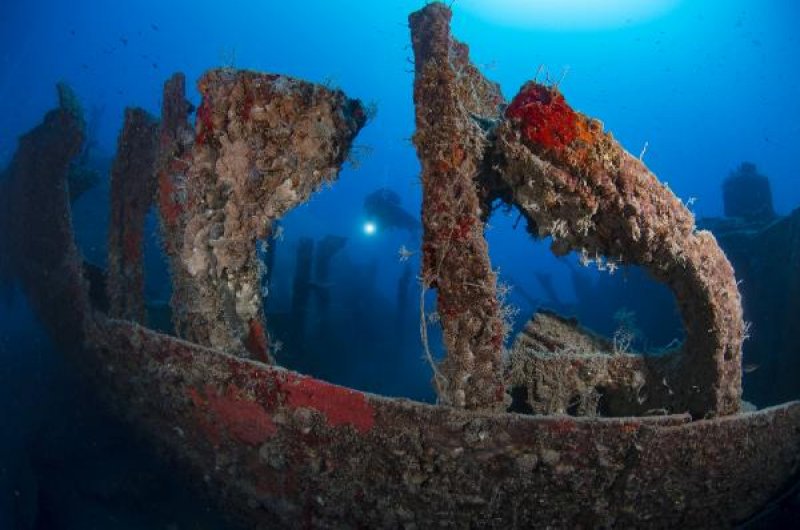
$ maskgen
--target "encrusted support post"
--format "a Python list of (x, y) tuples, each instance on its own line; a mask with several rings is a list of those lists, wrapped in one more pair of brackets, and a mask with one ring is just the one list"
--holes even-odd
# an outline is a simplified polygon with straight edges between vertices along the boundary
[(424, 228), (422, 278), (423, 288), (437, 288), (437, 309), (442, 327), (446, 356), (439, 367), (441, 377), (437, 384), (440, 401), (453, 406), (475, 409), (503, 410), (506, 398), (503, 377), (502, 355), (504, 332), (496, 290), (496, 274), (492, 271), (485, 239), (481, 195), (478, 182), (488, 142), (484, 124), (498, 118), (502, 101), (498, 86), (486, 80), (469, 61), (467, 46), (451, 38), (449, 25), (452, 12), (443, 5), (436, 2), (412, 14), (409, 19), (415, 59), (414, 101), (416, 108), (416, 128), (414, 141), (421, 164), (423, 195), (422, 220)]
[(183, 245), (187, 206), (186, 175), (191, 163), (191, 147), (193, 143), (194, 133), (188, 119), (191, 107), (185, 97), (185, 76), (177, 72), (164, 85), (162, 101), (161, 122), (159, 133), (159, 148), (156, 168), (157, 188), (156, 194), (164, 251), (169, 261), (172, 283), (172, 293), (170, 302), (173, 323), (176, 335), (182, 338), (189, 338), (188, 330), (192, 328), (191, 321), (193, 315), (189, 314), (186, 309), (188, 300), (192, 298), (193, 286), (180, 260), (180, 252)]
[(639, 159), (628, 154), (609, 133), (604, 132), (601, 123), (572, 110), (557, 89), (530, 82), (524, 86), (505, 111), (506, 120), (496, 129), (497, 169), (513, 192), (513, 201), (528, 219), (530, 228), (540, 236), (553, 236), (553, 252), (559, 255), (572, 251), (581, 252), (583, 259), (600, 260), (605, 268), (626, 264), (642, 266), (658, 280), (666, 283), (676, 296), (686, 331), (686, 340), (681, 351), (667, 358), (661, 375), (663, 400), (671, 411), (690, 411), (694, 417), (734, 413), (739, 410), (741, 391), (741, 350), (744, 333), (741, 302), (732, 267), (710, 232), (697, 230), (691, 213), (669, 188), (661, 184)]
[(267, 237), (275, 220), (304, 201), (323, 184), (334, 180), (346, 158), (352, 141), (367, 119), (361, 104), (338, 91), (284, 76), (226, 69), (208, 71), (197, 83), (203, 99), (197, 113), (196, 133), (186, 183), (186, 222), (180, 254), (180, 264), (191, 278), (196, 291), (188, 302), (187, 310), (193, 317), (186, 335), (191, 340), (230, 352), (263, 360), (270, 359), (260, 288), (263, 265), (256, 252), (256, 241)]
[(68, 85), (58, 84), (59, 107), (47, 113), (42, 123), (21, 137), (18, 148), (7, 170), (2, 190), (4, 202), (0, 203), (0, 228), (4, 233), (4, 260), (9, 275), (18, 278), (32, 306), (56, 342), (64, 348), (80, 347), (83, 342), (85, 325), (90, 313), (87, 284), (83, 278), (82, 259), (72, 237), (71, 213), (69, 196), (68, 175), (70, 164), (80, 152), (84, 137), (85, 123), (76, 97)]
[(140, 108), (126, 108), (122, 132), (119, 137), (117, 151), (111, 171), (111, 219), (109, 225), (107, 284), (110, 316), (145, 324), (146, 320), (143, 269), (143, 232), (146, 215), (152, 203), (156, 187), (154, 167), (156, 157), (158, 124), (156, 119)]

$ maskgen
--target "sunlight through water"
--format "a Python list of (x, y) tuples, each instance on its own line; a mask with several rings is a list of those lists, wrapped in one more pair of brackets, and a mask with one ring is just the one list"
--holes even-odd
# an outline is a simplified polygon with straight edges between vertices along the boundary
[(496, 23), (511, 26), (545, 29), (591, 29), (612, 28), (646, 21), (664, 15), (679, 4), (681, 0), (500, 0), (459, 0), (458, 7), (476, 14), (481, 17)]

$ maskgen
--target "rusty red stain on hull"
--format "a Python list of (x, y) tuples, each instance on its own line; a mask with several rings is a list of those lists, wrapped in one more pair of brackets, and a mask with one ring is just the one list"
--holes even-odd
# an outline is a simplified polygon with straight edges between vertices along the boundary
[[(257, 371), (269, 371), (273, 383), (255, 391), (255, 398), (249, 398), (236, 384), (230, 383), (224, 391), (218, 391), (213, 385), (206, 385), (203, 392), (191, 386), (185, 391), (193, 404), (201, 413), (196, 417), (199, 428), (214, 445), (219, 445), (224, 431), (232, 438), (253, 446), (260, 445), (278, 431), (271, 415), (282, 406), (292, 409), (304, 408), (316, 411), (323, 415), (326, 423), (329, 427), (351, 426), (358, 432), (364, 434), (370, 431), (375, 423), (375, 411), (364, 393), (292, 373), (275, 373), (270, 367), (260, 367)], [(230, 368), (242, 377), (237, 382), (257, 380), (256, 374), (248, 369), (252, 367), (237, 360), (229, 364)], [(173, 360), (175, 355), (168, 355)]]
[(375, 423), (374, 408), (368, 403), (365, 394), (353, 390), (333, 385), (310, 378), (293, 376), (288, 378), (282, 389), (286, 395), (286, 402), (289, 407), (296, 408), (308, 408), (318, 411), (324, 415), (329, 426), (350, 425), (362, 434), (370, 431)]
[(250, 353), (254, 355), (257, 360), (267, 363), (271, 363), (267, 333), (262, 322), (258, 319), (253, 318), (249, 321), (248, 326), (249, 332), (245, 342), (245, 346)]
[(576, 430), (577, 428), (576, 422), (573, 420), (564, 418), (566, 419), (557, 419), (548, 425), (548, 429), (553, 433), (562, 436), (566, 435)]
[(258, 446), (277, 433), (277, 427), (273, 421), (271, 415), (259, 404), (247, 398), (237, 386), (229, 385), (224, 393), (217, 392), (213, 386), (207, 385), (205, 389), (205, 399), (195, 387), (187, 388), (187, 393), (193, 404), (202, 412), (198, 419), (198, 423), (201, 429), (214, 445), (219, 445), (223, 430), (230, 437), (243, 443), (253, 446)]

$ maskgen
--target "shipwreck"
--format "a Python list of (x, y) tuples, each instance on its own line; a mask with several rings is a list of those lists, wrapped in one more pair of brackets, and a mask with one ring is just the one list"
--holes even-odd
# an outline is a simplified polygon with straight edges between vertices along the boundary
[[(112, 171), (112, 214), (103, 308), (96, 302), (97, 277), (89, 274), (73, 239), (68, 172), (83, 140), (83, 118), (70, 89), (59, 86), (59, 106), (23, 138), (0, 189), (4, 253), (0, 274), (17, 277), (50, 333), (86, 373), (112, 407), (185, 468), (195, 482), (229, 514), (251, 528), (463, 527), (727, 527), (746, 520), (796, 482), (800, 471), (800, 402), (741, 413), (742, 342), (746, 331), (734, 271), (712, 235), (695, 227), (693, 215), (638, 159), (626, 152), (598, 121), (573, 110), (557, 88), (529, 81), (509, 103), (470, 61), (468, 47), (451, 37), (449, 8), (434, 2), (409, 17), (415, 61), (416, 146), (422, 169), (423, 289), (435, 289), (446, 355), (433, 376), (440, 403), (433, 405), (363, 393), (283, 369), (273, 363), (260, 288), (263, 267), (255, 248), (285, 212), (304, 201), (322, 184), (334, 180), (367, 116), (363, 106), (340, 91), (281, 75), (226, 69), (208, 71), (197, 83), (203, 98), (192, 126), (181, 73), (166, 81), (160, 120), (139, 109), (128, 109)], [(604, 258), (614, 265), (640, 265), (675, 293), (687, 338), (676, 350), (657, 357), (614, 351), (609, 342), (554, 314), (539, 313), (516, 340), (512, 355), (503, 354), (507, 333), (483, 230), (492, 203), (499, 200), (520, 208), (534, 237), (552, 236), (554, 253), (577, 252)], [(147, 328), (142, 281), (143, 217), (152, 203), (157, 207), (173, 281), (172, 316), (176, 337)]]

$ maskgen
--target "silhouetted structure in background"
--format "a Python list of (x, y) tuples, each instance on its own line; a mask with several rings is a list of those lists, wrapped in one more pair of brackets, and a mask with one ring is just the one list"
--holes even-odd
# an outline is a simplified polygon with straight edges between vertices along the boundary
[(723, 183), (723, 190), (724, 212), (725, 216), (731, 218), (740, 218), (746, 221), (767, 221), (773, 219), (775, 216), (769, 179), (757, 171), (755, 164), (748, 162), (742, 162), (738, 169), (730, 173)]
[(697, 224), (712, 231), (734, 266), (743, 296), (745, 319), (750, 322), (749, 337), (744, 346), (744, 361), (748, 368), (745, 377), (745, 399), (761, 407), (800, 398), (800, 276), (800, 209), (796, 209), (786, 216), (777, 216), (773, 210), (768, 177), (759, 174), (753, 164), (745, 162), (724, 181), (723, 190), (726, 217), (701, 219)]
[(302, 349), (302, 345), (305, 334), (305, 323), (307, 318), (311, 287), (311, 277), (314, 246), (314, 240), (311, 238), (303, 238), (298, 242), (296, 253), (295, 271), (293, 283), (291, 309), (292, 321), (292, 333), (298, 346)]
[(317, 251), (315, 261), (314, 280), (314, 290), (321, 314), (327, 313), (330, 303), (330, 277), (331, 261), (336, 254), (343, 249), (347, 241), (347, 238), (330, 234), (324, 236), (317, 246)]

